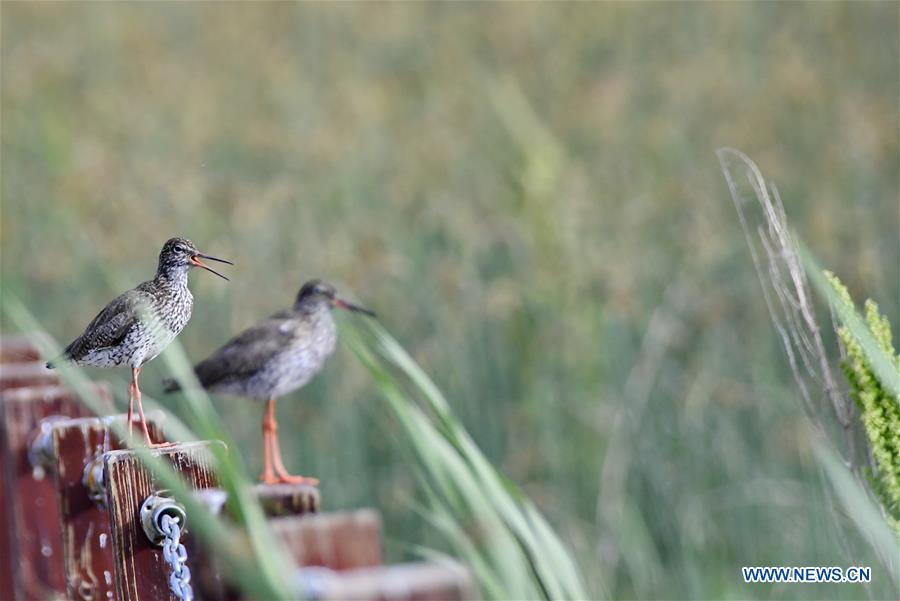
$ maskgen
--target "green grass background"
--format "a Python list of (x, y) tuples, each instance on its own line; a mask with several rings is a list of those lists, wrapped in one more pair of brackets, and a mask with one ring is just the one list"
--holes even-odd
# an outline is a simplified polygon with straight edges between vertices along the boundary
[[(747, 151), (782, 192), (790, 221), (822, 263), (839, 274), (857, 298), (872, 296), (898, 322), (898, 97), (900, 93), (898, 3), (678, 4), (538, 4), (2, 3), (2, 183), (2, 292), (24, 299), (50, 333), (67, 343), (113, 295), (152, 276), (160, 245), (171, 235), (186, 235), (206, 252), (236, 261), (230, 284), (202, 272), (193, 274), (194, 317), (180, 338), (191, 358), (200, 359), (239, 329), (289, 304), (303, 280), (317, 276), (330, 279), (371, 308), (434, 378), (488, 457), (528, 492), (573, 549), (593, 587), (619, 598), (867, 598), (862, 587), (847, 585), (743, 585), (741, 565), (873, 565), (875, 598), (893, 594), (873, 555), (853, 536), (839, 531), (812, 452), (783, 352), (769, 323), (753, 268), (713, 150), (725, 144)], [(411, 544), (442, 545), (416, 511), (415, 480), (395, 443), (396, 430), (364, 369), (342, 348), (318, 380), (278, 404), (286, 462), (298, 472), (321, 477), (325, 508), (374, 505), (384, 512), (390, 557), (408, 558)], [(216, 404), (251, 466), (260, 466), (260, 405), (219, 398)], [(146, 393), (159, 397), (163, 366), (158, 360), (142, 376)], [(178, 412), (178, 397), (164, 400)]]

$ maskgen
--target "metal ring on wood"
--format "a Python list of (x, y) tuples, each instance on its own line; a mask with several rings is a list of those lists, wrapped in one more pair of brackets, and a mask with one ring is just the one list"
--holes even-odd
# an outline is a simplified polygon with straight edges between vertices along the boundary
[(178, 520), (180, 532), (185, 530), (187, 516), (184, 507), (165, 491), (160, 491), (147, 497), (140, 508), (140, 518), (143, 529), (149, 540), (155, 545), (162, 546), (166, 535), (162, 526), (162, 516), (167, 515)]
[(101, 507), (106, 507), (106, 488), (103, 455), (99, 455), (87, 462), (84, 469), (82, 479), (82, 483), (88, 491), (89, 498), (96, 504)]
[(51, 473), (55, 467), (55, 457), (52, 436), (52, 427), (54, 423), (70, 418), (62, 415), (53, 415), (42, 419), (30, 435), (27, 450), (28, 459), (34, 470), (35, 479), (42, 479), (46, 473)]

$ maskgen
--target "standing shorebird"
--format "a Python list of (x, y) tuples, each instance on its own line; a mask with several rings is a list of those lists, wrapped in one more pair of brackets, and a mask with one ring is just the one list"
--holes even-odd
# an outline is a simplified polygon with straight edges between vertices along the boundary
[[(335, 307), (362, 313), (374, 317), (375, 313), (338, 298), (334, 287), (319, 280), (311, 280), (302, 286), (291, 309), (276, 314), (242, 332), (193, 368), (203, 388), (215, 393), (265, 400), (266, 404), (262, 425), (264, 465), (260, 480), (266, 483), (318, 483), (316, 479), (290, 475), (285, 468), (281, 457), (275, 408), (276, 399), (303, 386), (320, 371), (335, 348), (337, 333), (330, 309)], [(169, 381), (166, 389), (170, 392), (180, 389), (177, 383)]]
[(175, 237), (167, 241), (162, 248), (155, 277), (124, 293), (112, 301), (95, 317), (82, 334), (65, 348), (60, 358), (47, 363), (47, 367), (52, 369), (55, 361), (70, 361), (74, 364), (107, 368), (128, 365), (132, 371), (132, 379), (129, 389), (129, 408), (128, 413), (129, 435), (132, 430), (133, 406), (136, 399), (145, 442), (148, 446), (160, 446), (151, 441), (142, 406), (138, 380), (142, 365), (159, 355), (180, 332), (191, 317), (193, 297), (188, 288), (188, 271), (193, 267), (201, 267), (227, 280), (225, 276), (217, 272), (199, 259), (206, 259), (234, 265), (229, 261), (200, 253), (190, 240)]

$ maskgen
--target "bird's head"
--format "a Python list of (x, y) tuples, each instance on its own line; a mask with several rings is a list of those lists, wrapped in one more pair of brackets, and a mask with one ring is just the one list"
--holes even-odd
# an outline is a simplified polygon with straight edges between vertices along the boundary
[(230, 279), (216, 271), (202, 261), (201, 258), (233, 265), (232, 262), (201, 253), (190, 240), (179, 237), (168, 239), (160, 252), (158, 272), (164, 273), (185, 272), (192, 267), (199, 267), (211, 272), (224, 279)]
[(326, 306), (339, 308), (361, 313), (372, 317), (376, 316), (374, 312), (344, 300), (337, 296), (336, 290), (334, 286), (317, 278), (304, 283), (297, 295), (295, 306), (300, 307), (312, 307), (323, 304)]

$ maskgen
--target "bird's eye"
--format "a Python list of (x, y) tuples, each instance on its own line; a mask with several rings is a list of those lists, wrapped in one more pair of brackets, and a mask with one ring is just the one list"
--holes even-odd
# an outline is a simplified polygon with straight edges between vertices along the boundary
[(182, 245), (178, 245), (175, 247), (175, 251), (180, 253), (184, 253), (186, 250), (186, 248)]

